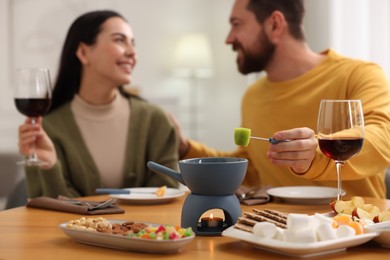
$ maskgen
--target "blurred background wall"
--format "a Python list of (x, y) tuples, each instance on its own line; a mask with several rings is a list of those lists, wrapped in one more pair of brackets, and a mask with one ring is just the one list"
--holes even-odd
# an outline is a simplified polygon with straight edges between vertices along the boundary
[[(17, 152), (17, 127), (25, 119), (16, 112), (13, 102), (12, 91), (14, 70), (19, 67), (48, 67), (55, 80), (59, 55), (66, 32), (73, 20), (82, 13), (97, 9), (113, 9), (124, 15), (134, 30), (139, 60), (133, 76), (132, 87), (146, 98), (159, 104), (178, 118), (182, 124), (186, 134), (217, 148), (224, 149), (234, 149), (233, 128), (240, 125), (240, 110), (241, 96), (251, 82), (260, 75), (243, 76), (237, 72), (235, 61), (235, 55), (229, 46), (224, 44), (229, 28), (229, 14), (234, 0), (35, 0), (0, 0), (0, 152)], [(305, 19), (306, 37), (313, 50), (320, 51), (330, 47), (343, 54), (353, 57), (378, 62), (390, 76), (390, 0), (330, 0), (324, 1), (306, 0), (307, 15)], [(193, 33), (204, 36), (210, 48), (197, 56), (206, 55), (205, 61), (201, 61), (190, 70), (184, 65), (177, 64), (178, 43), (184, 36)]]

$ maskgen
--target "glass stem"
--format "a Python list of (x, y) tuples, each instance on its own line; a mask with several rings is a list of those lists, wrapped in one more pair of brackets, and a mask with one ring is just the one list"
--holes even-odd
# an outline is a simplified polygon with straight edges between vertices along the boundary
[(344, 164), (344, 162), (342, 161), (336, 161), (337, 180), (337, 186), (338, 184), (337, 191), (337, 199), (338, 201), (341, 200), (342, 192), (342, 185), (341, 172), (341, 168)]
[[(38, 161), (38, 159), (35, 148), (36, 147), (35, 140), (34, 142), (31, 146), (31, 152), (28, 159), (30, 162), (34, 162)], [(31, 124), (34, 125), (36, 124), (36, 119), (37, 118), (33, 117), (31, 119)]]

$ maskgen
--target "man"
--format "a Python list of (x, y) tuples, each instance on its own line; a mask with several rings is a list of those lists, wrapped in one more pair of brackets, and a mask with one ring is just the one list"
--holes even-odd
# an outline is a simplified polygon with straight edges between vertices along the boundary
[(313, 52), (306, 43), (302, 24), (304, 9), (303, 0), (236, 0), (230, 18), (231, 27), (226, 43), (231, 45), (237, 53), (237, 65), (240, 72), (246, 74), (253, 72), (265, 71), (267, 75), (249, 87), (242, 100), (242, 127), (251, 128), (253, 136), (271, 137), (291, 140), (274, 145), (259, 141), (251, 141), (248, 147), (239, 147), (235, 152), (222, 152), (214, 150), (192, 140), (188, 140), (181, 136), (180, 158), (215, 156), (234, 156), (248, 158), (250, 162), (244, 184), (252, 186), (264, 185), (283, 186), (302, 186), (306, 185), (329, 186), (337, 186), (337, 177), (334, 162), (324, 155), (318, 147), (315, 132), (320, 99), (361, 99), (363, 107), (365, 120), (365, 138), (363, 147), (359, 154), (346, 162), (342, 170), (343, 188), (349, 196), (356, 195), (384, 198), (386, 192), (384, 182), (385, 169), (390, 165), (390, 88), (384, 72), (375, 64), (346, 58), (330, 50), (318, 53)]

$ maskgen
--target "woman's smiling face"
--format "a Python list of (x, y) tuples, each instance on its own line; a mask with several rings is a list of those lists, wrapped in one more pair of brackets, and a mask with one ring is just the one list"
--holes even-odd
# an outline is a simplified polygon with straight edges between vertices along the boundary
[(83, 45), (86, 60), (82, 62), (83, 66), (83, 75), (87, 74), (98, 79), (114, 83), (117, 86), (128, 84), (131, 80), (132, 71), (137, 62), (136, 51), (134, 44), (134, 38), (132, 30), (128, 23), (120, 17), (113, 17), (106, 20), (102, 25), (99, 33), (96, 38), (96, 42), (92, 45)]

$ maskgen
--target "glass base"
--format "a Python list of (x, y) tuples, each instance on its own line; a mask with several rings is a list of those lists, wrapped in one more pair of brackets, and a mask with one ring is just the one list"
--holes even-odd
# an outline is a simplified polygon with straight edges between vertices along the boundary
[(48, 162), (40, 160), (36, 158), (29, 158), (28, 159), (21, 161), (19, 161), (15, 164), (19, 165), (32, 166), (37, 166), (48, 165)]

